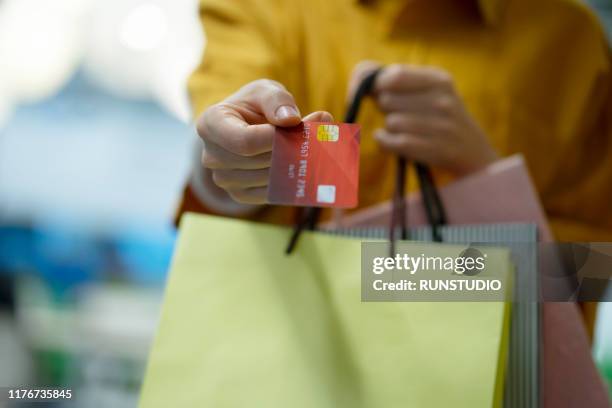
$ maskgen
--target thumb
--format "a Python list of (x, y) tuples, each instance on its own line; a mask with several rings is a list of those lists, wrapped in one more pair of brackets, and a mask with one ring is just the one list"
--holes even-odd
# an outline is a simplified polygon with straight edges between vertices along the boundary
[(270, 80), (262, 80), (253, 82), (254, 86), (250, 91), (250, 96), (254, 103), (255, 107), (264, 115), (267, 122), (275, 126), (288, 127), (298, 125), (301, 121), (300, 113), (293, 97), (286, 89), (283, 85), (278, 82)]
[(348, 87), (347, 96), (347, 102), (350, 102), (353, 98), (356, 91), (359, 85), (363, 80), (366, 77), (373, 72), (382, 67), (383, 64), (379, 62), (370, 60), (365, 60), (358, 63), (354, 68), (352, 72)]

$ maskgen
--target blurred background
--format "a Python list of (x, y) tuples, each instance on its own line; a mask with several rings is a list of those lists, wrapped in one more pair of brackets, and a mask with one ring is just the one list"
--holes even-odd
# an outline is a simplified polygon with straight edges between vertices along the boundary
[[(149, 347), (155, 330), (163, 292), (163, 286), (176, 234), (171, 217), (190, 168), (190, 151), (195, 137), (185, 85), (187, 77), (200, 59), (206, 42), (197, 17), (197, 0), (0, 0), (0, 386), (40, 385), (73, 387), (80, 407), (135, 407)], [(612, 390), (612, 304), (601, 305), (593, 353)], [(591, 0), (607, 27), (612, 27), (612, 0)]]

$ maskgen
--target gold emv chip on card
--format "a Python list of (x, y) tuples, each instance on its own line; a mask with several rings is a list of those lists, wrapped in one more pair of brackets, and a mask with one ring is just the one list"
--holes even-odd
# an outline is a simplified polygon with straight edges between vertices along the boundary
[(319, 125), (317, 131), (317, 140), (324, 142), (337, 142), (339, 139), (339, 127), (336, 125)]

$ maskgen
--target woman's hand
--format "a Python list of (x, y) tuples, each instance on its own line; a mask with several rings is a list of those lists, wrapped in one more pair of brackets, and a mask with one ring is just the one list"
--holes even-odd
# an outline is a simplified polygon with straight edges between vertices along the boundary
[[(213, 182), (228, 193), (235, 201), (246, 204), (265, 204), (269, 177), (271, 153), (276, 126), (287, 127), (298, 125), (302, 120), (293, 97), (280, 83), (269, 80), (258, 80), (248, 84), (222, 102), (208, 108), (197, 121), (197, 132), (204, 142), (204, 149), (202, 155), (202, 165), (211, 173)], [(315, 112), (302, 119), (308, 121), (328, 122), (333, 120), (331, 114), (324, 112)]]
[[(498, 157), (483, 131), (469, 113), (455, 89), (451, 75), (438, 68), (396, 64), (385, 67), (378, 76), (374, 85), (373, 93), (378, 108), (385, 113), (385, 127), (375, 131), (374, 136), (383, 148), (406, 158), (448, 170), (458, 175), (463, 175), (480, 169), (495, 161)], [(351, 84), (353, 90), (360, 79), (381, 66), (374, 62), (363, 62), (356, 67)]]

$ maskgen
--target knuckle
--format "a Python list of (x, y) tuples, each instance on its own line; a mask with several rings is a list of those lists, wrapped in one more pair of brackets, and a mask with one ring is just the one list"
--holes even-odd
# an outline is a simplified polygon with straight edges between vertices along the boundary
[(409, 147), (410, 143), (409, 132), (401, 132), (403, 133), (399, 133), (397, 139), (396, 138), (396, 143), (399, 148), (405, 149)]
[(225, 176), (223, 172), (218, 170), (212, 172), (212, 178), (214, 183), (218, 186), (222, 188), (224, 188), (228, 186), (228, 184)]
[(400, 115), (395, 114), (391, 114), (386, 116), (385, 121), (385, 126), (389, 131), (394, 132), (399, 130), (402, 129), (404, 121), (402, 116)]
[(243, 135), (234, 137), (231, 143), (232, 152), (238, 155), (247, 157), (255, 155), (254, 144), (251, 138), (250, 138)]
[(271, 79), (264, 78), (255, 81), (252, 83), (255, 90), (260, 91), (263, 89), (268, 91), (272, 91), (285, 90), (284, 86), (279, 82)]
[(263, 85), (258, 91), (259, 99), (263, 105), (281, 103), (285, 104), (290, 103), (296, 104), (292, 95), (281, 83), (271, 80), (261, 80)]
[(231, 188), (226, 190), (230, 197), (235, 201), (240, 203), (244, 203), (246, 201), (245, 196), (245, 191), (242, 189), (240, 189)]
[(199, 116), (196, 122), (196, 130), (198, 134), (202, 139), (206, 139), (208, 136), (209, 128), (209, 124), (211, 113), (216, 107), (216, 104), (210, 107)]
[(220, 176), (220, 172), (217, 170), (213, 171), (212, 172), (212, 179), (215, 184), (220, 187), (223, 187), (222, 183), (223, 183), (222, 177)]
[(393, 96), (389, 93), (387, 92), (383, 92), (379, 94), (378, 98), (378, 102), (381, 108), (386, 109), (390, 109), (393, 103)]
[(224, 164), (222, 160), (205, 146), (202, 151), (201, 158), (201, 163), (203, 167), (213, 170), (223, 168)]
[(205, 150), (207, 149), (204, 149), (201, 156), (201, 163), (203, 167), (211, 169), (215, 167), (216, 162), (210, 153)]
[(386, 135), (386, 131), (385, 130), (381, 128), (374, 129), (373, 136), (382, 141), (382, 139), (384, 139)]
[(253, 164), (255, 164), (262, 167), (263, 168), (269, 168), (271, 165), (271, 159), (272, 155), (271, 152), (267, 152), (256, 157), (252, 158)]
[(402, 64), (391, 64), (387, 69), (390, 77), (395, 77), (400, 76), (404, 74), (405, 68)]
[(401, 84), (404, 80), (406, 76), (406, 70), (404, 66), (400, 64), (394, 64), (388, 67), (389, 72), (390, 84), (392, 86), (396, 86)]
[(272, 93), (277, 92), (280, 90), (284, 90), (284, 87), (279, 82), (269, 79), (264, 78), (255, 80), (245, 85), (241, 90), (240, 94), (248, 99), (259, 97), (263, 95), (268, 95)]
[(446, 71), (442, 70), (438, 70), (440, 71), (437, 71), (437, 77), (438, 81), (443, 87), (452, 88), (453, 86), (453, 78), (451, 74)]
[(438, 112), (443, 114), (447, 114), (451, 112), (453, 108), (454, 104), (454, 103), (453, 99), (449, 96), (445, 95), (439, 97), (434, 100), (434, 109)]

